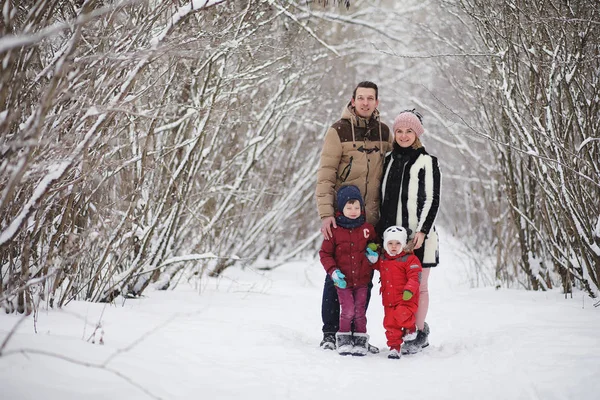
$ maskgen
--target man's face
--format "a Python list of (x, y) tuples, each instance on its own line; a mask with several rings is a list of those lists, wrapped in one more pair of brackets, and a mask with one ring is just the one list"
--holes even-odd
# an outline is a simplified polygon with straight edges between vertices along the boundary
[(376, 94), (375, 89), (371, 88), (364, 88), (360, 87), (356, 89), (355, 99), (354, 97), (351, 101), (351, 104), (355, 107), (355, 111), (357, 115), (363, 118), (370, 118), (375, 110), (378, 106), (379, 102), (376, 98)]

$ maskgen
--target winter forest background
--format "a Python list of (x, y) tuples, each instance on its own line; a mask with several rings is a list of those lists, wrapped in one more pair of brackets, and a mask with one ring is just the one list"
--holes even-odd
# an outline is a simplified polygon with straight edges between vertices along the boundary
[(164, 1), (0, 0), (0, 305), (6, 312), (31, 313), (42, 307), (62, 307), (74, 299), (108, 303), (119, 297), (139, 296), (150, 286), (171, 290), (180, 282), (217, 276), (230, 266), (269, 268), (318, 249), (320, 241), (314, 194), (315, 176), (324, 132), (339, 116), (357, 82), (368, 79), (378, 84), (383, 121), (390, 124), (398, 111), (415, 107), (425, 115), (425, 148), (440, 159), (443, 176), (443, 200), (437, 223), (472, 250), (472, 285), (544, 290), (559, 287), (569, 294), (574, 287), (597, 299), (600, 284), (600, 2), (587, 0), (320, 1), (229, 0)]

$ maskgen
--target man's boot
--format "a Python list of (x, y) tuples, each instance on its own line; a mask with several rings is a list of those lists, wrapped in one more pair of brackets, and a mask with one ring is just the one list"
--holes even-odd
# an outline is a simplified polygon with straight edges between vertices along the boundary
[(336, 341), (335, 334), (333, 333), (324, 333), (323, 338), (323, 339), (320, 344), (321, 349), (331, 350), (335, 350), (336, 346)]
[(369, 343), (368, 346), (368, 351), (373, 354), (378, 354), (380, 352), (379, 348)]

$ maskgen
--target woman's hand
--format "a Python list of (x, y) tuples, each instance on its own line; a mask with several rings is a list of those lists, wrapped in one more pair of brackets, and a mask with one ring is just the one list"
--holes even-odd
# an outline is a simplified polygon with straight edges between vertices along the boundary
[(414, 237), (413, 240), (414, 245), (414, 249), (418, 249), (422, 246), (425, 239), (425, 234), (422, 232), (417, 232)]

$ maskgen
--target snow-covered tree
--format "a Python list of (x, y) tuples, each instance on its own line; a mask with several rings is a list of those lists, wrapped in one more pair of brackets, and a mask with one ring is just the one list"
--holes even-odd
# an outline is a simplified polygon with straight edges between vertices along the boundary
[(27, 313), (41, 300), (58, 307), (75, 298), (109, 302), (119, 295), (138, 295), (154, 280), (164, 288), (177, 282), (185, 266), (186, 276), (202, 275), (207, 269), (217, 274), (234, 260), (268, 256), (291, 244), (304, 241), (312, 235), (312, 186), (323, 123), (328, 117), (331, 94), (320, 92), (319, 84), (327, 79), (329, 67), (321, 61), (336, 51), (326, 45), (307, 24), (294, 16), (297, 11), (287, 2), (257, 1), (246, 2), (196, 1), (174, 6), (172, 2), (35, 2), (31, 7), (10, 1), (3, 3), (3, 34), (0, 45), (3, 67), (0, 78), (2, 157), (0, 168), (1, 209), (0, 257), (1, 273), (0, 300), (5, 308)]
[(600, 238), (598, 229), (600, 202), (600, 119), (600, 60), (598, 56), (600, 45), (596, 39), (600, 34), (600, 4), (586, 1), (496, 1), (492, 2), (464, 0), (460, 3), (482, 46), (490, 55), (486, 60), (472, 59), (478, 70), (469, 91), (480, 106), (480, 121), (485, 130), (484, 134), (494, 152), (499, 181), (498, 203), (506, 206), (509, 218), (503, 218), (501, 223), (512, 228), (497, 232), (497, 244), (507, 254), (501, 259), (504, 279), (518, 282), (526, 288), (542, 289), (556, 285), (556, 275), (567, 293), (575, 283), (594, 297), (600, 285)]
[(379, 83), (382, 117), (389, 125), (400, 110), (416, 107), (425, 113), (425, 147), (440, 158), (444, 179), (441, 223), (478, 251), (491, 248), (496, 259), (495, 277), (481, 274), (484, 283), (542, 289), (560, 282), (568, 292), (573, 282), (593, 294), (598, 288), (600, 269), (598, 98), (598, 6), (588, 2), (524, 1), (395, 2), (390, 0), (344, 2), (251, 0), (97, 2), (72, 0), (23, 2), (4, 0), (1, 8), (0, 60), (0, 303), (7, 311), (31, 312), (41, 301), (59, 307), (74, 299), (112, 301), (118, 296), (138, 296), (152, 283), (162, 289), (175, 286), (181, 279), (202, 279), (206, 274), (217, 275), (234, 264), (269, 268), (305, 250), (314, 251), (319, 241), (314, 195), (315, 174), (324, 132), (339, 116), (357, 82), (368, 79)]

